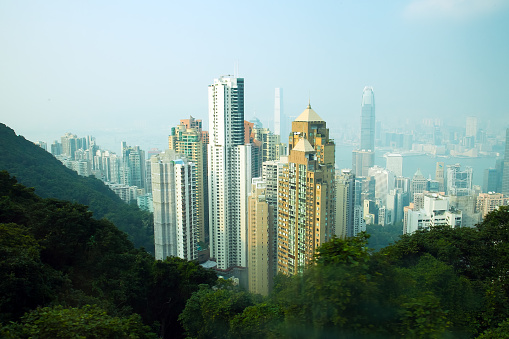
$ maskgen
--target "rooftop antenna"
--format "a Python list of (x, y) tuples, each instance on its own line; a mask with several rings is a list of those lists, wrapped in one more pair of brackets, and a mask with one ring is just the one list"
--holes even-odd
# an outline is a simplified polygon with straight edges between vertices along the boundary
[(310, 91), (309, 89), (308, 103), (308, 108), (311, 109), (310, 100)]
[(237, 78), (239, 74), (239, 62), (237, 59), (234, 64), (234, 77)]

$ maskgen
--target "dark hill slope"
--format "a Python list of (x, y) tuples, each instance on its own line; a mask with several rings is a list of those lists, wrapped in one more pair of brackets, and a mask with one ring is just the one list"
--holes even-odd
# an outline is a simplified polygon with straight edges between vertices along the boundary
[(22, 184), (26, 186), (35, 188), (35, 193), (44, 198), (53, 198), (80, 203), (88, 206), (96, 219), (106, 218), (113, 222), (119, 229), (127, 233), (136, 247), (145, 247), (147, 251), (153, 253), (153, 221), (151, 213), (141, 211), (138, 207), (126, 204), (100, 180), (92, 177), (83, 177), (66, 167), (49, 153), (21, 136), (17, 136), (13, 130), (4, 124), (0, 124), (0, 170), (6, 170)]

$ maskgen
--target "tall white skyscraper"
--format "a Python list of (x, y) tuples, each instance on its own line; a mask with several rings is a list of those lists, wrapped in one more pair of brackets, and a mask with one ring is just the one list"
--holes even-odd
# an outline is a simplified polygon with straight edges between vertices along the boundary
[(209, 209), (209, 227), (210, 255), (216, 260), (218, 269), (226, 269), (236, 266), (247, 267), (247, 198), (251, 188), (251, 144), (244, 145), (244, 79), (229, 76), (225, 76), (214, 80), (213, 84), (208, 87), (209, 107), (209, 127), (210, 139), (208, 147)]
[(175, 256), (189, 260), (197, 260), (198, 225), (196, 197), (195, 165), (173, 150), (167, 150), (151, 158), (152, 192), (153, 197), (155, 258), (162, 261), (169, 256)]
[(281, 135), (281, 121), (282, 105), (283, 89), (281, 88), (275, 88), (275, 96), (274, 117), (274, 134), (277, 135)]

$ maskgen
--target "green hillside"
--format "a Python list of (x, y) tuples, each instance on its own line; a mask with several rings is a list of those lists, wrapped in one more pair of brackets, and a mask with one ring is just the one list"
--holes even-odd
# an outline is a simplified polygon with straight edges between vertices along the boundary
[(21, 183), (26, 186), (35, 188), (35, 193), (44, 198), (55, 198), (87, 205), (97, 219), (106, 218), (111, 221), (121, 230), (127, 233), (130, 239), (136, 247), (143, 247), (152, 254), (154, 250), (153, 233), (153, 221), (152, 214), (141, 210), (137, 207), (126, 204), (100, 180), (92, 177), (83, 177), (66, 167), (49, 153), (21, 136), (17, 136), (13, 130), (4, 124), (0, 124), (0, 170), (6, 170)]
[(174, 257), (168, 258), (164, 261), (157, 261), (143, 249), (136, 249), (128, 239), (127, 235), (106, 219), (96, 220), (86, 206), (76, 203), (53, 199), (43, 199), (35, 195), (32, 188), (27, 188), (20, 184), (5, 171), (0, 171), (0, 338), (155, 338), (157, 333), (162, 337), (180, 337), (183, 330), (177, 320), (191, 294), (199, 289), (200, 284), (212, 285), (216, 280), (215, 272), (202, 268), (198, 263)]

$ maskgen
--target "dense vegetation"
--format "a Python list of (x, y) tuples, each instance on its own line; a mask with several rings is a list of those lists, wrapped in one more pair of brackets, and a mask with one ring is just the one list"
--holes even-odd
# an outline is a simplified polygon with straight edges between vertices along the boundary
[(0, 322), (4, 325), (1, 330), (0, 337), (67, 337), (82, 334), (86, 337), (125, 337), (129, 334), (135, 337), (152, 337), (154, 332), (166, 337), (178, 336), (183, 332), (177, 320), (191, 294), (199, 289), (200, 284), (213, 284), (217, 280), (214, 273), (204, 269), (196, 263), (170, 257), (165, 261), (155, 261), (152, 256), (143, 249), (136, 249), (124, 233), (119, 231), (109, 220), (95, 220), (85, 206), (75, 203), (52, 199), (42, 199), (34, 194), (33, 189), (24, 187), (6, 172), (0, 171)]
[(38, 195), (45, 198), (53, 198), (75, 202), (88, 206), (97, 219), (106, 218), (111, 221), (120, 229), (128, 234), (131, 241), (138, 247), (143, 247), (150, 253), (154, 253), (153, 228), (153, 219), (152, 214), (141, 210), (136, 206), (126, 204), (111, 190), (101, 181), (92, 177), (83, 177), (63, 165), (49, 153), (21, 136), (16, 136), (15, 132), (4, 124), (0, 124), (0, 170), (5, 170), (15, 177), (19, 182), (28, 187), (33, 187)]
[(267, 298), (261, 300), (240, 290), (215, 289), (204, 286), (189, 299), (180, 319), (188, 336), (194, 338), (227, 337), (275, 338), (280, 337), (303, 338), (397, 338), (401, 337), (420, 338), (508, 338), (509, 318), (509, 207), (503, 207), (498, 211), (491, 213), (478, 228), (457, 228), (441, 227), (404, 236), (393, 244), (377, 252), (367, 249), (368, 234), (348, 239), (336, 239), (321, 246), (314, 264), (301, 275), (293, 277), (278, 277), (273, 293)]

